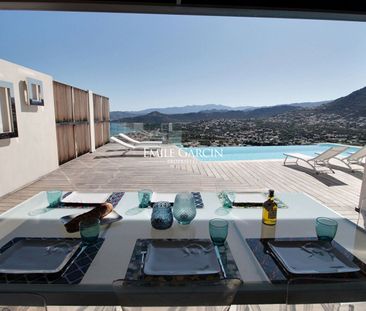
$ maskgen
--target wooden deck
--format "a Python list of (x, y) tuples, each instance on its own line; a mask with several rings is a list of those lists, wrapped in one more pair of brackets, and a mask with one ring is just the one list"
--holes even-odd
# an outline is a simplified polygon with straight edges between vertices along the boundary
[[(156, 157), (144, 157), (143, 152), (136, 151), (123, 154), (124, 150), (116, 144), (107, 144), (91, 154), (86, 154), (63, 165), (58, 169), (22, 189), (0, 198), (0, 212), (4, 211), (14, 206), (42, 190), (58, 189), (65, 190), (104, 191), (135, 191), (146, 188), (156, 191), (219, 191), (223, 189), (240, 190), (267, 189), (272, 188), (278, 191), (292, 191), (305, 192), (346, 217), (354, 221), (358, 218), (358, 214), (353, 210), (358, 204), (362, 178), (361, 172), (351, 173), (344, 169), (338, 167), (335, 174), (327, 175), (315, 175), (311, 170), (296, 166), (283, 166), (282, 161), (242, 161), (220, 162), (200, 162), (193, 158), (180, 158), (175, 155), (168, 158)], [(176, 147), (171, 147), (176, 153)]]

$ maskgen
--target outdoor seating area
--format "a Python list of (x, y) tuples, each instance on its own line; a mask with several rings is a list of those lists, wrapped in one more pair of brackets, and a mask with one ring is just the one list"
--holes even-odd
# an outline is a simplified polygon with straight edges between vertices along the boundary
[(335, 157), (345, 165), (353, 172), (357, 170), (363, 170), (365, 166), (366, 151), (366, 147), (362, 147), (359, 151), (351, 153), (345, 156), (339, 156)]
[(364, 71), (366, 7), (349, 3), (338, 5), (300, 3), (289, 5), (234, 1), (49, 1), (0, 1), (0, 24), (5, 31), (0, 56), (0, 278), (0, 311), (366, 311), (366, 91)]
[(330, 164), (331, 159), (338, 160), (344, 165), (352, 172), (356, 170), (363, 170), (365, 163), (366, 151), (366, 147), (361, 148), (355, 152), (348, 152), (347, 155), (342, 156), (342, 153), (346, 152), (349, 146), (339, 146), (335, 147), (332, 147), (328, 149), (321, 153), (317, 153), (317, 155), (313, 157), (304, 154), (296, 153), (285, 153), (284, 156), (285, 156), (284, 165), (288, 164), (288, 159), (294, 158), (297, 165), (299, 161), (303, 161), (313, 169), (315, 173), (328, 172), (335, 173)]
[[(4, 291), (29, 291), (44, 296), (48, 306), (72, 305), (127, 306), (170, 306), (227, 305), (233, 309), (261, 303), (280, 305), (313, 303), (314, 285), (307, 289), (309, 296), (292, 297), (298, 286), (305, 287), (307, 282), (291, 278), (280, 260), (267, 250), (272, 240), (288, 242), (304, 239), (311, 244), (317, 236), (316, 217), (325, 217), (336, 221), (337, 227), (333, 243), (339, 252), (348, 258), (352, 254), (358, 264), (354, 271), (348, 273), (352, 281), (343, 282), (337, 275), (322, 281), (322, 287), (328, 286), (314, 310), (326, 310), (321, 304), (336, 306), (341, 294), (356, 301), (364, 299), (359, 289), (356, 294), (351, 288), (365, 286), (358, 267), (363, 271), (365, 234), (362, 213), (357, 213), (354, 208), (358, 205), (361, 175), (336, 169), (334, 175), (319, 175), (291, 166), (283, 166), (282, 161), (202, 162), (190, 157), (188, 162), (179, 162), (177, 158), (144, 157), (137, 150), (121, 155), (124, 149), (119, 143), (109, 143), (92, 154), (86, 154), (61, 166), (57, 170), (26, 187), (1, 199), (0, 205), (5, 212), (1, 216), (2, 244), (6, 249), (15, 243), (34, 243), (42, 248), (42, 243), (66, 242), (69, 250), (75, 244), (71, 260), (65, 260), (61, 276), (56, 273), (42, 281), (37, 279), (25, 285), (20, 281), (0, 285)], [(185, 269), (195, 267), (179, 254), (179, 249), (184, 249), (193, 254), (200, 254), (202, 248), (209, 250), (215, 239), (215, 231), (209, 222), (218, 218), (226, 225), (225, 243), (210, 255), (217, 260), (209, 261), (211, 273), (204, 273), (198, 280), (178, 277), (179, 286), (162, 286), (160, 278), (154, 279), (154, 275), (169, 272), (167, 284), (171, 285), (172, 261), (165, 262), (163, 253), (171, 248), (178, 251), (167, 256), (179, 256), (172, 262), (182, 262), (176, 273), (186, 273)], [(277, 224), (273, 226), (262, 225), (262, 203), (272, 187), (278, 203)], [(176, 195), (182, 192), (192, 193), (194, 206), (189, 223), (179, 225), (179, 216), (173, 206), (178, 206)], [(89, 213), (95, 214), (94, 207), (103, 206), (104, 202), (108, 203), (106, 215), (97, 224), (86, 221), (86, 229), (79, 232), (79, 227), (72, 226)], [(50, 202), (50, 190), (61, 190), (62, 204)], [(221, 193), (230, 191), (231, 203), (224, 202)], [(239, 203), (244, 197), (257, 202), (248, 206)], [(168, 201), (171, 207), (155, 207), (155, 202)], [(81, 245), (83, 238), (92, 242), (93, 247)], [(305, 275), (313, 280), (322, 279), (323, 275)], [(72, 276), (66, 272), (77, 268), (81, 272)], [(17, 237), (28, 237), (27, 241), (19, 242)], [(178, 147), (165, 145), (163, 149), (173, 149)], [(203, 291), (206, 298), (205, 302), (199, 297)], [(223, 229), (215, 229), (220, 236)], [(211, 276), (218, 273), (219, 279)], [(192, 298), (187, 302), (186, 294)], [(266, 310), (265, 306), (255, 310)], [(172, 215), (165, 212), (171, 209)], [(22, 276), (28, 278), (25, 272)]]
[[(2, 253), (6, 254), (6, 264), (2, 264), (0, 286), (3, 292), (25, 292), (43, 296), (48, 305), (152, 306), (247, 305), (263, 302), (275, 304), (301, 304), (313, 302), (308, 296), (292, 297), (292, 290), (307, 284), (296, 278), (297, 271), (288, 272), (274, 254), (267, 251), (273, 241), (289, 246), (304, 240), (301, 247), (310, 247), (305, 251), (313, 253), (320, 230), (314, 215), (325, 217), (336, 222), (338, 227), (331, 242), (337, 251), (336, 255), (345, 267), (331, 268), (321, 286), (327, 288), (319, 302), (326, 303), (337, 302), (341, 295), (356, 300), (365, 292), (362, 288), (366, 286), (362, 261), (366, 260), (364, 252), (366, 232), (304, 193), (280, 192), (275, 195), (279, 203), (277, 226), (262, 225), (262, 210), (260, 205), (246, 208), (225, 205), (216, 192), (196, 192), (191, 206), (195, 213), (188, 221), (184, 214), (188, 207), (182, 197), (179, 204), (176, 193), (151, 193), (147, 199), (138, 192), (111, 192), (101, 193), (59, 192), (59, 198), (54, 193), (42, 191), (1, 215)], [(108, 216), (102, 217), (100, 223), (89, 223), (85, 217), (80, 222), (80, 232), (69, 233), (64, 226), (64, 219), (71, 215), (84, 214), (102, 202), (107, 202), (113, 206), (113, 213), (121, 217)], [(175, 220), (164, 230), (151, 226), (156, 208), (154, 201), (160, 202), (164, 200), (171, 204)], [(45, 256), (41, 250), (65, 247), (64, 252), (50, 252), (47, 267), (36, 256)], [(316, 280), (325, 274), (318, 269), (328, 269), (313, 265), (305, 277)], [(16, 256), (21, 253), (26, 254), (28, 248), (32, 250), (32, 264), (24, 265), (23, 260)], [(242, 196), (255, 201), (252, 192), (241, 192)], [(342, 281), (345, 271), (353, 282)], [(352, 264), (343, 257), (355, 256)], [(224, 225), (218, 222), (216, 228), (213, 221), (218, 218)], [(36, 279), (31, 271), (38, 271)], [(359, 290), (355, 293), (353, 287), (357, 285)], [(316, 288), (311, 285), (309, 293)]]

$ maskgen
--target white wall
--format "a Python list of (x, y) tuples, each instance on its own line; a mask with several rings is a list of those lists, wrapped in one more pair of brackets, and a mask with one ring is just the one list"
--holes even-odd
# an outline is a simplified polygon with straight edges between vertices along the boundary
[[(53, 89), (53, 80), (51, 76), (8, 62), (0, 59), (0, 80), (13, 83), (18, 129), (18, 138), (0, 139), (0, 196), (17, 189), (54, 170), (58, 167), (57, 139), (56, 134)], [(43, 81), (44, 103), (44, 107), (40, 106), (30, 106), (25, 103), (26, 98), (25, 94), (26, 84), (25, 82), (27, 78), (31, 78)]]

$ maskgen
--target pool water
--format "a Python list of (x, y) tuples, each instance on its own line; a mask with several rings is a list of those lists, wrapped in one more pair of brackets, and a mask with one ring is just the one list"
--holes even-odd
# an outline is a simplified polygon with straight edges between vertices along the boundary
[[(184, 151), (192, 155), (199, 160), (204, 161), (227, 161), (250, 160), (269, 160), (284, 159), (284, 153), (300, 153), (311, 156), (315, 156), (316, 154), (324, 151), (331, 147), (339, 146), (339, 144), (323, 143), (322, 144), (306, 145), (276, 146), (257, 146), (235, 147), (201, 147), (183, 148)], [(355, 152), (360, 148), (354, 147), (349, 147), (343, 155), (347, 155), (348, 152)]]
[(127, 133), (134, 132), (134, 130), (135, 129), (124, 126), (124, 124), (112, 122), (110, 124), (110, 136), (115, 136), (119, 134), (120, 133)]

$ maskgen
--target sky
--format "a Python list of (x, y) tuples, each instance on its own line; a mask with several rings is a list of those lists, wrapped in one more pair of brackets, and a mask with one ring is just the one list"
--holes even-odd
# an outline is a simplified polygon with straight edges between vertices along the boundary
[(193, 105), (216, 104), (232, 106), (260, 106), (335, 99), (366, 86), (366, 23), (356, 22), (230, 17), (155, 15), (107, 13), (24, 12), (20, 11), (0, 11), (0, 58), (49, 74), (56, 80), (98, 93), (110, 98), (111, 110), (138, 110), (148, 108)]

